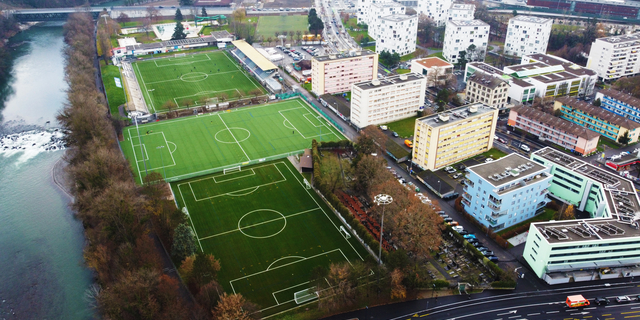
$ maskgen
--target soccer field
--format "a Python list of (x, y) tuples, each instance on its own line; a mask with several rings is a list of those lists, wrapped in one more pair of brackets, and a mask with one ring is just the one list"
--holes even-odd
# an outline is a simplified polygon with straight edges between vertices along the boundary
[(288, 16), (261, 16), (258, 21), (258, 24), (256, 29), (256, 33), (264, 38), (271, 37), (275, 38), (275, 32), (279, 32), (281, 34), (286, 31), (302, 31), (304, 35), (308, 33), (308, 17), (304, 15), (292, 15)]
[(140, 136), (135, 126), (130, 126), (123, 130), (123, 140), (121, 146), (126, 157), (131, 163), (136, 179), (140, 184), (147, 172), (155, 171), (163, 175), (167, 181), (175, 181), (220, 171), (224, 168), (250, 164), (303, 152), (304, 148), (311, 148), (311, 140), (324, 141), (338, 141), (346, 138), (313, 109), (300, 99), (295, 99), (252, 107), (233, 109), (227, 111), (151, 123), (139, 126)]
[[(174, 102), (178, 108), (183, 108), (206, 105), (208, 101), (228, 101), (251, 96), (249, 92), (257, 88), (264, 94), (264, 88), (254, 79), (240, 68), (232, 58), (222, 51), (189, 55), (182, 57), (169, 57), (132, 63), (132, 67), (135, 73), (146, 103), (151, 113), (169, 110), (164, 105), (169, 101)], [(226, 95), (226, 99), (223, 99), (222, 95)]]
[[(171, 187), (181, 208), (186, 207), (200, 247), (204, 252), (213, 254), (221, 262), (221, 270), (218, 275), (219, 282), (227, 292), (239, 293), (260, 306), (263, 317), (276, 314), (313, 300), (317, 297), (313, 292), (304, 292), (312, 287), (310, 281), (312, 269), (317, 266), (328, 266), (332, 263), (364, 261), (368, 255), (364, 248), (347, 232), (338, 219), (312, 189), (308, 188), (304, 179), (287, 159), (283, 159), (242, 168), (238, 171), (216, 174), (173, 183)], [(294, 298), (298, 292), (298, 301)]]

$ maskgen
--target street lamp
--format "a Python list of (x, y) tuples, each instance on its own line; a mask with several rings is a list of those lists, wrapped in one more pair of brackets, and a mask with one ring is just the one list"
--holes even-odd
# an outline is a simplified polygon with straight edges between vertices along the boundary
[(161, 161), (163, 170), (164, 177), (162, 178), (166, 179), (166, 170), (164, 166), (163, 160), (163, 156), (161, 148), (162, 149), (166, 147), (164, 146), (160, 146), (156, 147), (156, 149), (160, 150), (161, 157)]
[(374, 197), (374, 202), (378, 205), (382, 205), (383, 207), (381, 222), (380, 232), (379, 253), (379, 264), (381, 264), (381, 254), (382, 238), (383, 234), (384, 216), (384, 210), (386, 205), (392, 203), (393, 199), (392, 197), (386, 194), (379, 194)]
[(441, 182), (442, 181), (438, 180), (439, 188), (438, 193), (441, 197)]

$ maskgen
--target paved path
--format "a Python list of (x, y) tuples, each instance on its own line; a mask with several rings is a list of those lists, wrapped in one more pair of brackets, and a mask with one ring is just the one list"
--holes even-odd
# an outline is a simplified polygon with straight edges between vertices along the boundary
[(142, 90), (135, 76), (131, 63), (127, 61), (122, 61), (122, 67), (123, 65), (122, 72), (123, 78), (126, 83), (126, 87), (128, 90), (130, 101), (127, 97), (127, 110), (132, 110), (131, 105), (137, 111), (149, 113), (149, 110), (143, 97)]

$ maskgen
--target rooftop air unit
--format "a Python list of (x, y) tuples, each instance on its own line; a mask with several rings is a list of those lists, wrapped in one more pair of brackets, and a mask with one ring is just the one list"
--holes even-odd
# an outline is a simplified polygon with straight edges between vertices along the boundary
[(468, 109), (469, 113), (475, 113), (479, 110), (478, 109), (477, 105), (472, 105), (474, 106), (470, 106)]
[(441, 121), (445, 122), (449, 121), (450, 116), (448, 115), (450, 114), (444, 114), (440, 113), (438, 117)]

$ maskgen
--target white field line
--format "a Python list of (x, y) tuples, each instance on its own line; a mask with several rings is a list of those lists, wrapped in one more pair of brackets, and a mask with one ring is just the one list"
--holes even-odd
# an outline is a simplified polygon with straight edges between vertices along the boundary
[(143, 161), (149, 161), (148, 153), (146, 149), (146, 145), (144, 143), (141, 145), (135, 145), (135, 147), (141, 146), (140, 147), (140, 149), (144, 149), (143, 156), (147, 155), (145, 156), (147, 157), (145, 157), (141, 160), (137, 160), (138, 162)]
[(132, 146), (132, 151), (134, 155), (134, 157), (136, 161), (136, 165), (140, 179), (140, 182), (143, 183), (143, 181), (137, 158), (136, 154), (135, 153), (135, 148), (133, 144), (133, 138), (131, 138), (131, 128), (129, 128), (128, 131), (130, 137), (130, 141)]
[[(228, 90), (214, 91), (206, 91), (200, 92), (190, 95), (185, 96), (175, 97), (173, 99), (178, 108), (182, 108), (177, 100), (180, 99), (191, 97), (195, 97), (212, 93), (225, 92), (230, 91), (234, 91), (239, 93), (239, 89), (226, 89)], [(194, 106), (201, 105), (198, 103), (194, 103)], [(235, 101), (232, 99), (230, 99), (226, 101)], [(245, 96), (240, 97), (241, 98)]]
[(263, 90), (263, 88), (262, 88), (255, 83), (252, 79), (247, 76), (243, 70), (238, 67), (234, 61), (225, 54), (223, 54), (242, 74), (257, 88)]
[[(258, 166), (252, 168), (252, 170), (256, 169), (270, 166), (274, 166), (278, 163), (282, 163), (285, 164), (281, 161), (279, 161), (279, 162), (267, 164), (265, 164)], [(195, 182), (211, 179), (211, 177), (207, 177), (209, 178), (205, 178), (194, 180), (192, 180), (188, 182), (181, 183), (178, 185), (182, 185)], [(223, 176), (226, 174), (219, 174), (215, 176)]]
[[(307, 139), (295, 126), (282, 112), (283, 111), (278, 111), (285, 120), (289, 122), (294, 129), (296, 131), (305, 139)], [(283, 110), (286, 111), (288, 110)]]
[[(172, 64), (158, 65), (157, 62), (160, 59), (156, 59), (152, 60), (158, 68), (165, 67), (176, 66), (183, 65), (187, 65), (195, 63), (207, 61), (206, 59), (198, 60), (186, 61), (186, 59), (185, 60), (184, 62), (179, 62)], [(172, 59), (190, 58), (191, 59), (195, 59), (195, 56), (201, 56), (199, 55), (187, 55), (189, 56), (182, 57), (178, 57), (168, 58), (167, 61), (173, 61)], [(211, 61), (210, 57), (206, 54), (203, 54), (208, 57), (208, 61)]]
[(291, 172), (295, 179), (305, 191), (309, 195), (319, 208), (320, 208), (327, 218), (336, 229), (341, 238), (345, 240), (354, 251), (361, 259), (363, 261), (365, 260), (364, 259), (348, 240), (343, 237), (339, 230), (339, 228), (327, 214), (323, 208), (321, 206), (311, 194), (298, 179), (288, 166), (286, 166), (290, 172)]
[[(282, 180), (274, 181), (268, 183), (262, 184), (256, 186), (256, 185), (246, 188), (228, 192), (219, 194), (204, 198), (198, 198), (192, 189), (193, 195), (194, 198), (196, 202), (209, 200), (218, 197), (229, 195), (233, 193), (236, 193), (249, 190), (252, 189), (262, 187), (287, 181), (287, 179), (280, 171), (276, 165), (276, 168), (280, 173), (283, 179)], [(191, 183), (200, 181), (205, 180), (211, 179), (213, 178), (207, 178), (205, 179), (201, 179), (194, 181), (187, 182), (191, 188)], [(214, 180), (215, 183), (215, 178)]]
[(251, 161), (251, 159), (247, 154), (238, 141), (235, 136), (231, 131), (222, 118), (220, 114), (218, 114), (219, 117), (222, 122), (230, 133), (234, 139), (245, 155), (248, 160), (246, 161)]
[[(183, 81), (179, 78), (177, 78), (175, 79), (163, 80), (151, 82), (148, 82), (149, 85), (162, 83), (178, 81)], [(218, 75), (230, 73), (238, 73), (241, 71), (229, 71), (225, 72), (211, 73), (202, 72), (202, 73), (207, 75), (208, 76)], [(200, 81), (204, 81), (207, 79), (204, 79)]]
[(145, 89), (144, 91), (145, 91), (153, 109), (155, 114), (155, 112), (156, 110), (152, 99), (151, 98), (149, 93), (145, 82), (143, 78), (142, 73), (140, 70), (138, 65), (136, 63), (136, 67), (138, 70), (138, 74), (140, 75), (140, 79), (142, 80), (143, 85)]
[[(204, 252), (204, 251), (197, 233), (197, 231), (191, 217), (191, 214), (189, 213), (188, 216), (191, 223), (191, 226), (193, 230), (202, 252)], [(179, 191), (181, 195), (183, 204), (187, 209), (187, 213), (189, 210), (184, 199), (184, 195), (181, 189), (181, 187), (182, 186), (178, 185)]]
[[(307, 114), (303, 114), (303, 117), (313, 126), (317, 128), (321, 127), (325, 127), (324, 126), (321, 121), (320, 123), (322, 123), (320, 125), (316, 125), (306, 116), (309, 115), (313, 116), (313, 114), (309, 113), (305, 113)], [(313, 117), (317, 120), (319, 119), (317, 117)]]
[[(200, 240), (207, 240), (216, 237), (236, 232), (243, 230), (248, 229), (265, 224), (277, 221), (283, 219), (280, 217), (258, 223), (243, 227), (223, 232), (213, 235), (204, 237), (199, 239)], [(287, 218), (296, 216), (314, 211), (319, 209), (321, 208), (315, 208), (311, 209), (292, 214), (285, 216), (285, 220)]]
[[(220, 183), (234, 180), (256, 175), (255, 171), (253, 169), (249, 169), (252, 173), (248, 175), (228, 179), (219, 181), (215, 178), (217, 177), (215, 176), (212, 177), (215, 182), (216, 183)], [(226, 175), (227, 174), (220, 176), (218, 177), (222, 177)], [(239, 171), (237, 172), (241, 172), (243, 171)]]
[[(317, 115), (323, 119), (324, 120), (320, 122), (329, 130), (329, 132), (335, 135), (336, 137), (336, 138), (340, 139), (340, 135), (339, 137), (328, 125), (327, 127), (328, 122), (329, 121), (320, 115)], [(309, 110), (310, 106), (307, 106), (304, 104), (299, 100), (296, 102), (309, 111), (314, 112), (317, 114), (318, 112), (314, 110), (314, 111)]]
[[(176, 162), (173, 156), (173, 154), (170, 150), (169, 144), (168, 143), (169, 141), (167, 140), (165, 135), (163, 131), (162, 130), (163, 139), (164, 139), (167, 150), (170, 152), (170, 155), (172, 159), (174, 166), (176, 165)], [(176, 144), (176, 149), (177, 149), (177, 145)], [(175, 143), (171, 142), (174, 144), (175, 146)]]
[[(298, 287), (302, 285), (305, 285), (310, 283), (310, 281), (308, 281), (290, 287), (273, 292), (272, 291), (272, 296), (273, 294), (274, 298), (278, 304), (279, 306), (280, 304), (275, 296), (276, 293), (280, 293), (280, 292), (288, 290), (292, 288)], [(292, 300), (285, 302), (284, 303), (290, 302), (290, 301), (294, 301), (296, 299), (292, 299)]]

